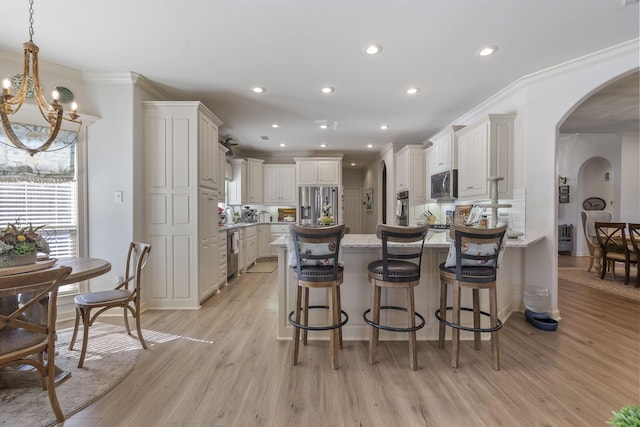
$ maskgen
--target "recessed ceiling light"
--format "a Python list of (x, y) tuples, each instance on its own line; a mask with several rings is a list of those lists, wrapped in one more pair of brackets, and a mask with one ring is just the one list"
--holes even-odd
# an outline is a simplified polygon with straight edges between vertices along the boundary
[(322, 93), (327, 94), (333, 93), (335, 90), (335, 88), (330, 86), (325, 86), (321, 88)]
[(279, 124), (275, 123), (274, 123), (270, 126), (273, 128), (279, 128)]
[(326, 148), (327, 146), (327, 144), (323, 143), (324, 144), (320, 144), (321, 148)]
[(286, 144), (284, 143), (280, 143), (279, 146), (282, 147), (286, 147)]
[(418, 94), (416, 93), (420, 92), (420, 88), (416, 87), (412, 87), (406, 90), (407, 95), (408, 94), (411, 95)]
[(374, 148), (374, 145), (372, 144), (367, 144), (367, 148)]
[(352, 163), (349, 165), (353, 166), (356, 166), (356, 163)]
[(389, 126), (385, 124), (384, 124), (380, 126), (380, 129), (383, 130), (388, 130), (389, 128)]
[(481, 56), (488, 56), (494, 53), (498, 50), (498, 48), (494, 46), (488, 46), (481, 48), (479, 52), (477, 53)]
[(327, 129), (329, 126), (326, 124), (321, 124), (320, 127), (322, 129)]
[(382, 50), (382, 46), (378, 44), (373, 43), (365, 47), (365, 52), (370, 55), (375, 55), (381, 52)]
[(251, 90), (255, 93), (263, 93), (267, 90), (264, 88), (259, 86), (256, 86), (251, 88)]

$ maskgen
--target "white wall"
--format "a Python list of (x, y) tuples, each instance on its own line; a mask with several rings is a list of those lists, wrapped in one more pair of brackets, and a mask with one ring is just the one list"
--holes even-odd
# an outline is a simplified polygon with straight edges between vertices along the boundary
[(620, 199), (618, 204), (620, 219), (626, 222), (640, 222), (640, 135), (628, 135), (621, 138), (621, 168), (623, 172), (620, 184)]

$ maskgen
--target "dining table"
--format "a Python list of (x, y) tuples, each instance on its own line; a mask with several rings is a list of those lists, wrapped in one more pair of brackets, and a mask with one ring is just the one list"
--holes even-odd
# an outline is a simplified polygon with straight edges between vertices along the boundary
[[(28, 274), (28, 272), (46, 268), (71, 267), (73, 271), (57, 285), (61, 286), (76, 283), (103, 275), (111, 270), (111, 263), (106, 260), (98, 258), (78, 257), (67, 257), (69, 258), (51, 259), (41, 259), (34, 266), (23, 268), (24, 271), (15, 274)], [(55, 384), (57, 385), (70, 377), (71, 373), (56, 366)], [(0, 301), (0, 310), (3, 304), (17, 304), (17, 301)], [(4, 273), (9, 272), (6, 268)], [(4, 274), (1, 270), (0, 274)]]

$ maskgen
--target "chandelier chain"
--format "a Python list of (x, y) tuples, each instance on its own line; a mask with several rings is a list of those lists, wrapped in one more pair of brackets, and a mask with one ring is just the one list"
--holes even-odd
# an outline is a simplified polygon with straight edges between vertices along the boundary
[(33, 0), (29, 0), (29, 6), (30, 4), (29, 11), (29, 21), (30, 25), (29, 28), (29, 32), (30, 42), (32, 42), (33, 34), (34, 34), (33, 25), (34, 21), (33, 16), (34, 12), (33, 7)]

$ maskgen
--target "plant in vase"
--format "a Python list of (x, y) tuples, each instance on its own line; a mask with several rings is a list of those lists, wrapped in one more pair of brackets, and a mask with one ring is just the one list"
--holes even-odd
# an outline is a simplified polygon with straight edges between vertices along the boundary
[(4, 230), (0, 230), (0, 267), (15, 266), (29, 264), (36, 262), (38, 252), (42, 253), (49, 254), (50, 250), (48, 243), (42, 236), (40, 230), (45, 226), (34, 227), (30, 224), (24, 227), (17, 224), (8, 224)]

